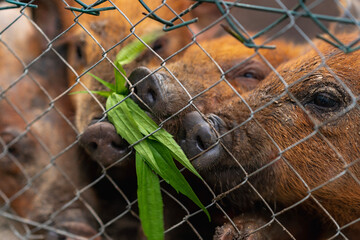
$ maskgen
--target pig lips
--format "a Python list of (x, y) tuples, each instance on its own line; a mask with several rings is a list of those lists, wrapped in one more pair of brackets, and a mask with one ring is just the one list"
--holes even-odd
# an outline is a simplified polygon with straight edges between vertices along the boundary
[(179, 143), (182, 148), (186, 154), (192, 161), (193, 166), (200, 170), (208, 169), (217, 164), (225, 154), (224, 148), (220, 145), (219, 132), (221, 133), (225, 125), (221, 119), (215, 115), (211, 114), (205, 120), (196, 110), (185, 115), (182, 124), (178, 137)]
[[(212, 168), (213, 166), (217, 164), (217, 163), (221, 157), (221, 146), (218, 144), (214, 145), (214, 146), (207, 149), (192, 157), (190, 160), (194, 167), (199, 170), (203, 170)], [(193, 145), (190, 147), (196, 148), (200, 148), (197, 143), (196, 143), (189, 142), (185, 144)]]

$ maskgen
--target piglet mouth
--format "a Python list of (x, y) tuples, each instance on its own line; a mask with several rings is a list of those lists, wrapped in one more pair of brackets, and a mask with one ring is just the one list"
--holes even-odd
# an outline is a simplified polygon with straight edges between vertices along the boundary
[[(65, 222), (61, 224), (59, 226), (63, 231), (71, 233), (72, 235), (76, 235), (78, 237), (75, 239), (88, 239), (101, 240), (101, 238), (93, 228), (85, 223), (79, 222), (69, 221), (71, 222)], [(58, 239), (64, 239), (69, 240), (74, 238), (67, 237), (64, 235), (54, 232), (49, 232), (46, 237), (46, 239)]]
[(186, 114), (182, 122), (182, 125), (178, 137), (179, 144), (196, 169), (201, 170), (210, 168), (218, 163), (221, 159), (225, 153), (225, 152), (221, 144), (221, 140), (219, 138), (219, 129), (224, 125), (222, 120), (215, 115), (211, 115), (205, 120), (198, 112), (194, 111)]

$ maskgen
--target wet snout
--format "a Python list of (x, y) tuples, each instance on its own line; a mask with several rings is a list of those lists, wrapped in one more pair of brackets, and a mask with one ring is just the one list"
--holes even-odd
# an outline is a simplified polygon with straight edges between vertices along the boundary
[(210, 167), (220, 160), (225, 153), (223, 149), (220, 144), (220, 141), (216, 132), (220, 129), (222, 123), (221, 119), (214, 115), (210, 115), (208, 119), (211, 124), (208, 123), (198, 112), (194, 111), (186, 114), (182, 122), (181, 128), (179, 132), (178, 140), (180, 145), (188, 157), (190, 159), (195, 157), (192, 163), (197, 169), (202, 169)]
[(115, 127), (109, 122), (99, 122), (89, 126), (84, 132), (80, 139), (79, 143), (91, 157), (92, 159), (101, 163), (105, 166), (109, 165), (120, 159), (129, 153), (128, 143), (116, 133)]
[(132, 96), (133, 100), (139, 104), (145, 111), (150, 111), (158, 117), (168, 117), (174, 114), (187, 105), (189, 101), (189, 97), (176, 80), (169, 76), (163, 72), (157, 72), (155, 73), (145, 67), (139, 67), (133, 71), (129, 77), (130, 82), (134, 85), (134, 90), (135, 94)]
[(135, 97), (134, 99), (137, 103), (142, 104), (146, 104), (148, 108), (155, 109), (159, 109), (165, 104), (165, 99), (164, 95), (161, 90), (160, 80), (161, 76), (160, 74), (152, 73), (148, 68), (144, 67), (139, 67), (133, 71), (129, 77), (130, 83), (135, 84), (134, 89), (135, 94), (142, 100), (142, 102)]

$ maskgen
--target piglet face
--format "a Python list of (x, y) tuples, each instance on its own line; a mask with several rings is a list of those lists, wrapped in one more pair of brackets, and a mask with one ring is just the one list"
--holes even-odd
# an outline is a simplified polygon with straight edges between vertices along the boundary
[[(228, 151), (229, 157), (217, 158), (206, 170), (216, 176), (208, 178), (214, 186), (218, 185), (225, 189), (233, 189), (228, 196), (241, 206), (248, 196), (248, 188), (241, 185), (248, 181), (257, 190), (258, 195), (286, 206), (296, 203), (311, 193), (338, 222), (344, 223), (354, 220), (359, 216), (359, 210), (351, 203), (345, 203), (349, 195), (354, 202), (359, 200), (360, 188), (357, 179), (360, 173), (356, 160), (360, 154), (358, 148), (360, 127), (357, 120), (359, 113), (357, 100), (360, 90), (358, 81), (360, 74), (357, 64), (360, 58), (359, 52), (346, 54), (324, 43), (317, 46), (321, 53), (314, 51), (281, 66), (277, 70), (281, 79), (274, 73), (270, 74), (260, 85), (241, 100), (237, 98), (230, 99), (224, 107), (214, 113), (225, 123), (225, 130), (219, 132), (223, 150)], [(354, 39), (354, 35), (340, 36), (345, 43)], [(303, 204), (316, 210), (317, 205), (312, 202)], [(207, 161), (206, 157), (199, 161)], [(320, 215), (326, 213), (318, 211)]]

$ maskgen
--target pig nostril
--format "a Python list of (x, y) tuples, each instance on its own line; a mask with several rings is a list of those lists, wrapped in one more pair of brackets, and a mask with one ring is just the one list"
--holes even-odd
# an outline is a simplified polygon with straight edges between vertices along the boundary
[(161, 109), (165, 101), (162, 89), (163, 75), (154, 73), (146, 67), (139, 67), (132, 72), (128, 78), (131, 83), (135, 85), (133, 88), (134, 96), (132, 96), (132, 99), (139, 104), (141, 108), (148, 110), (149, 107), (155, 112), (163, 113), (163, 109)]
[(203, 141), (202, 140), (200, 136), (197, 136), (196, 139), (196, 144), (200, 151), (204, 151), (205, 150), (205, 146)]
[(147, 100), (150, 104), (154, 104), (156, 102), (157, 96), (156, 92), (152, 89), (149, 89), (149, 90), (146, 95)]
[(96, 151), (97, 147), (98, 149), (98, 144), (94, 142), (90, 142), (88, 145), (89, 150), (92, 152)]
[(120, 151), (126, 151), (128, 147), (126, 143), (125, 145), (125, 141), (123, 144), (119, 144), (113, 141), (112, 140), (111, 145), (112, 147)]

